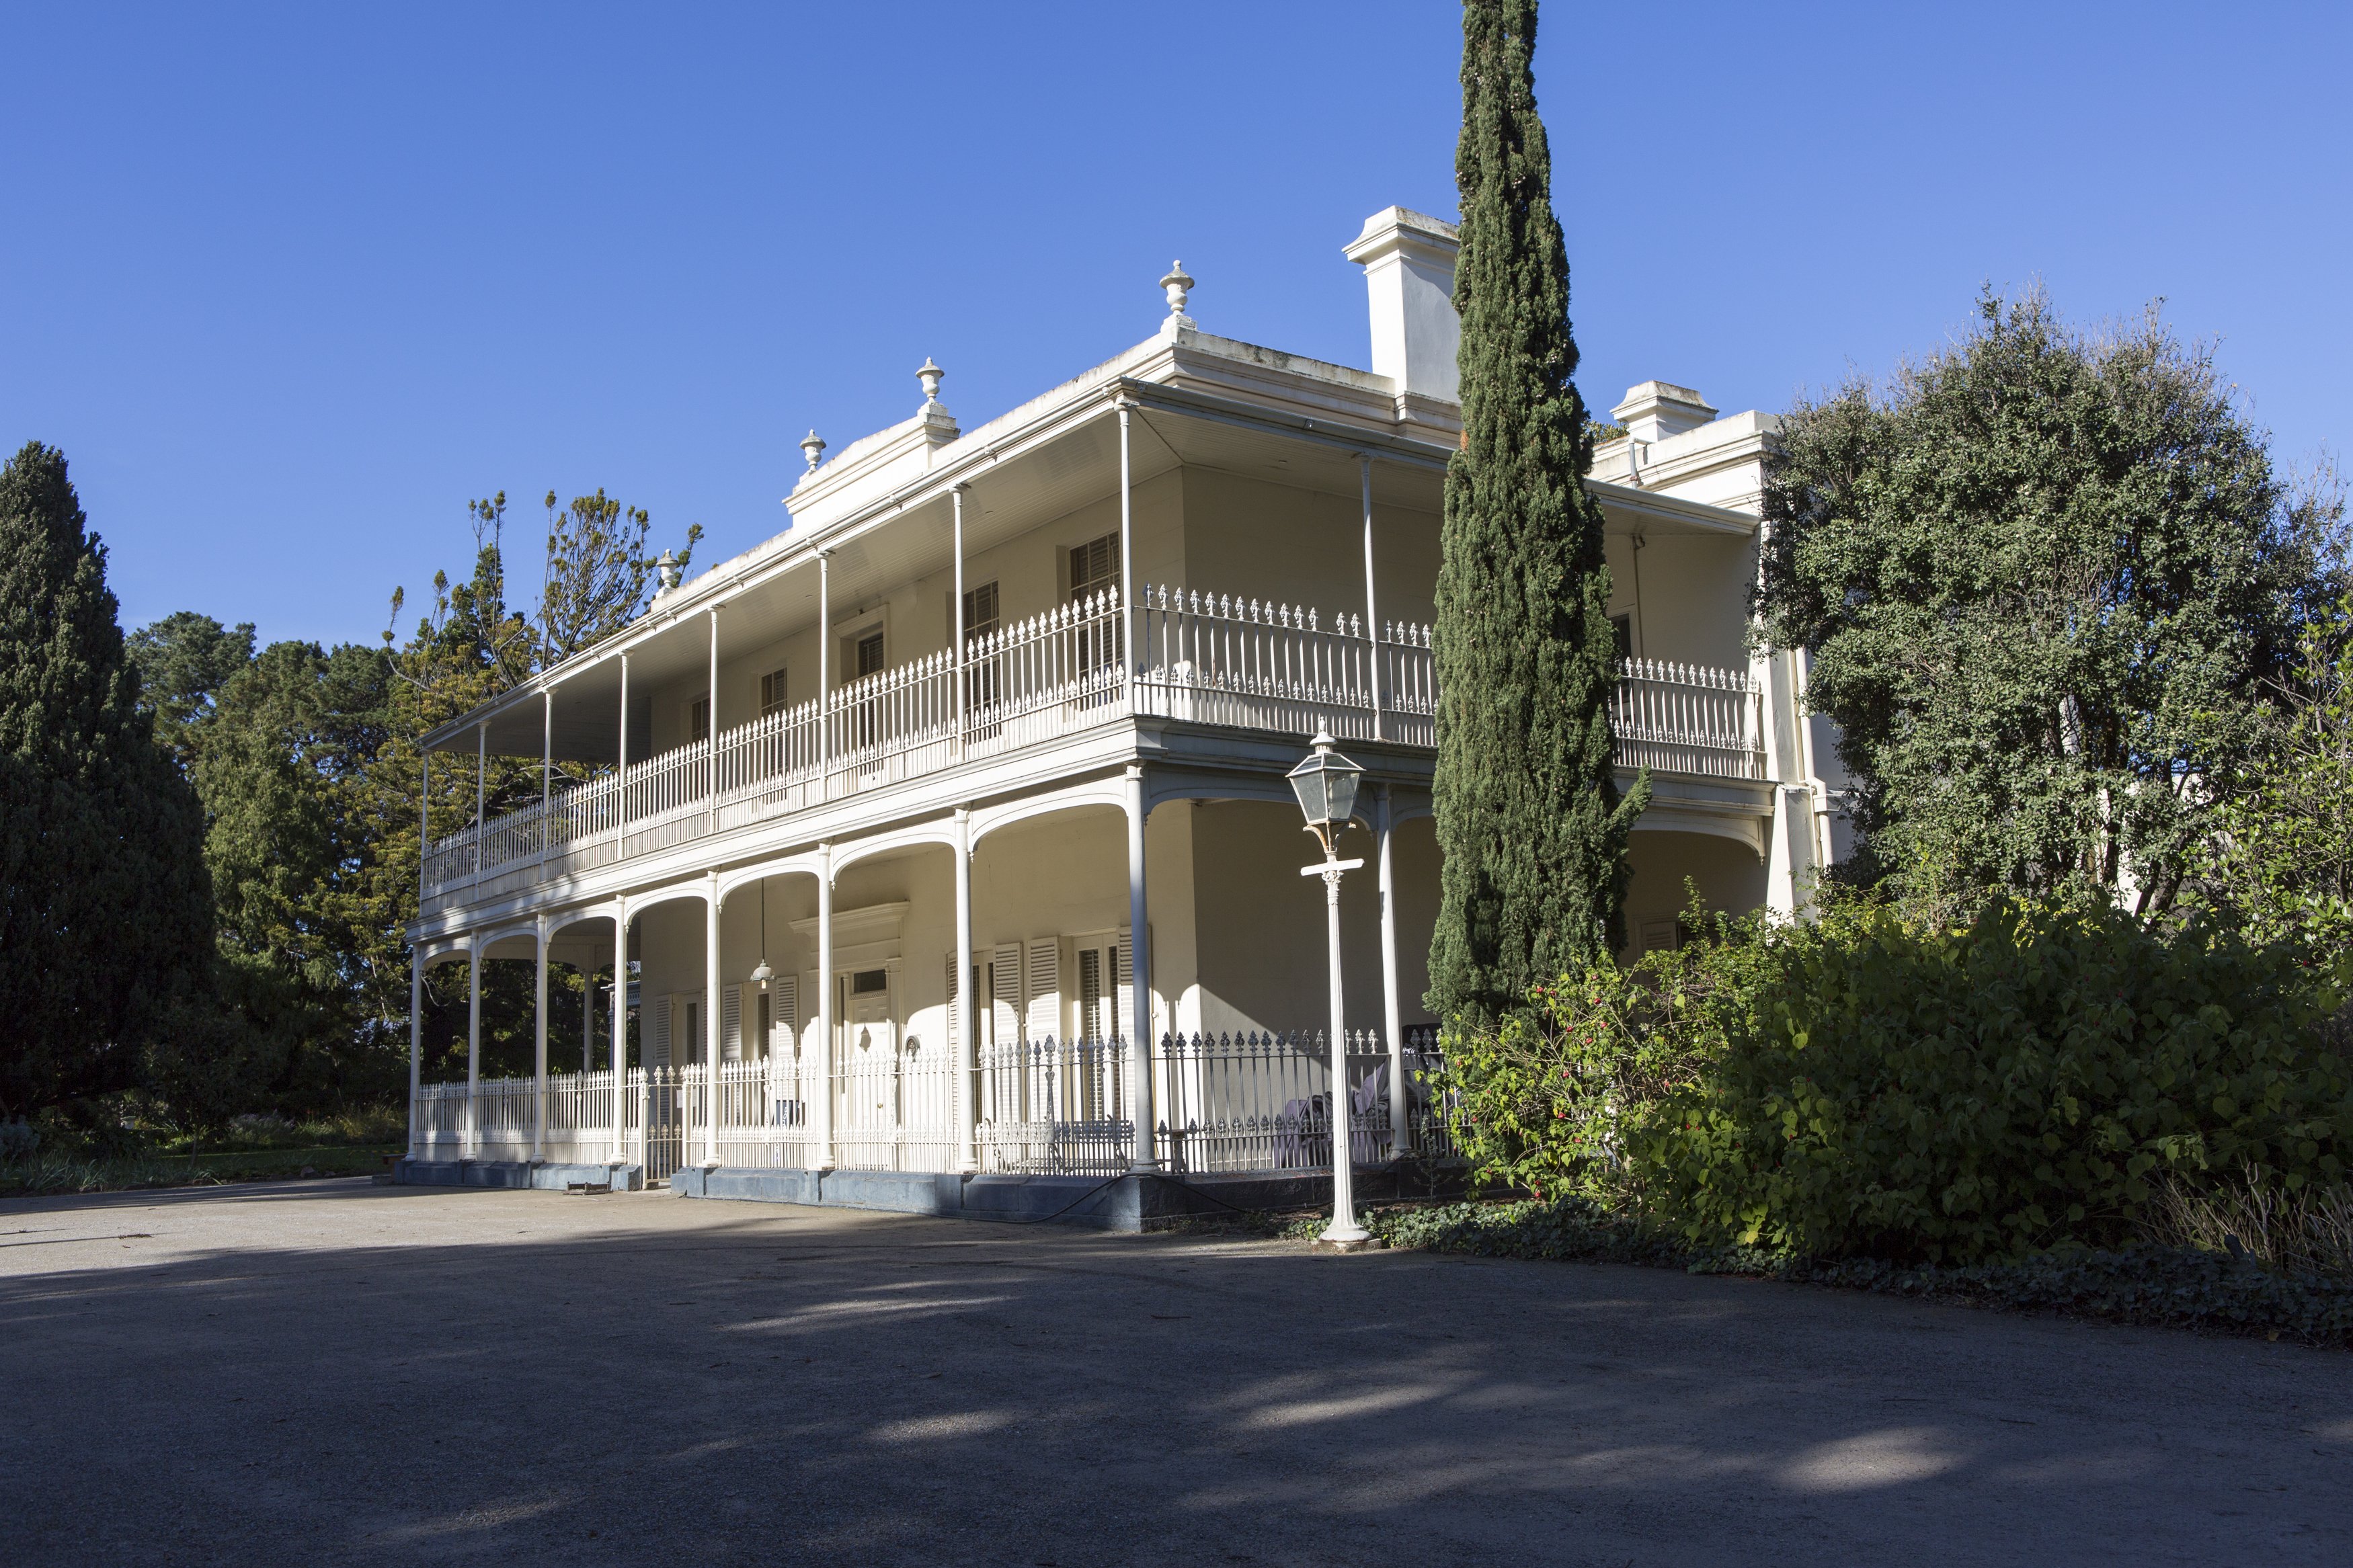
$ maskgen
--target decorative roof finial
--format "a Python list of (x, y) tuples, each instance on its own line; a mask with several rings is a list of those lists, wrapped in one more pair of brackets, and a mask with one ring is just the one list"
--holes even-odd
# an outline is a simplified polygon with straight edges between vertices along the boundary
[(1188, 293), (1197, 280), (1183, 271), (1181, 260), (1172, 262), (1172, 270), (1160, 280), (1160, 286), (1165, 289), (1168, 305), (1168, 316), (1164, 324), (1164, 330), (1174, 328), (1193, 328), (1197, 323), (1186, 313)]
[(666, 548), (659, 558), (656, 566), (660, 593), (667, 593), (677, 588), (681, 579), (681, 568), (673, 552)]
[(925, 362), (916, 374), (924, 392), (926, 408), (939, 406), (938, 392), (945, 373), (927, 355)]
[(819, 466), (828, 445), (812, 428), (799, 445), (805, 455), (808, 471), (814, 473)]

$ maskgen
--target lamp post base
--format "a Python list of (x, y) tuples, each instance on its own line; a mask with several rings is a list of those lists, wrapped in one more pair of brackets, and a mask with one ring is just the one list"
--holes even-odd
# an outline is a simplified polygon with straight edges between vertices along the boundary
[(1335, 1234), (1333, 1228), (1317, 1237), (1311, 1245), (1314, 1252), (1341, 1254), (1384, 1248), (1387, 1243), (1358, 1227), (1350, 1234)]

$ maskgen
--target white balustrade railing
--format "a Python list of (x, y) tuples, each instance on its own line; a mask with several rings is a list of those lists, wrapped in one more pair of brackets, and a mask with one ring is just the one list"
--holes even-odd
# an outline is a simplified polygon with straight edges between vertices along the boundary
[[(550, 797), (436, 841), (424, 869), (428, 894), (534, 862), (575, 871), (928, 773), (1136, 714), (1300, 736), (1328, 726), (1338, 738), (1434, 745), (1438, 694), (1429, 626), (1391, 622), (1373, 630), (1352, 614), (1172, 587), (1145, 586), (1133, 618), (1122, 615), (1116, 593), (1105, 591), (970, 640), (961, 671), (952, 653), (933, 654), (760, 719), (585, 782), (566, 783)], [(1761, 694), (1747, 671), (1633, 658), (1623, 662), (1609, 709), (1621, 766), (1741, 779), (1763, 778)], [(1134, 635), (1136, 674), (1131, 689), (1122, 638)]]
[(982, 1170), (1005, 1173), (1115, 1174), (1130, 1168), (1134, 1150), (1133, 1121), (1127, 1100), (1129, 1053), (1125, 1041), (1115, 1039), (1047, 1040), (996, 1043), (980, 1051), (977, 1113)]
[[(812, 1049), (719, 1065), (715, 1095), (702, 1063), (628, 1070), (621, 1081), (617, 1141), (612, 1071), (549, 1075), (538, 1157), (550, 1163), (637, 1163), (656, 1182), (715, 1152), (722, 1166), (950, 1172), (961, 1167), (957, 1075), (946, 1045), (913, 1038), (841, 1048), (828, 1072)], [(1331, 1158), (1330, 1056), (1322, 1035), (1163, 1036), (1152, 1055), (1156, 1154), (1164, 1170), (1192, 1174), (1328, 1171)], [(1047, 1039), (994, 1044), (980, 1050), (971, 1087), (975, 1141), (983, 1172), (1113, 1175), (1128, 1170), (1134, 1153), (1130, 1048), (1123, 1039)], [(482, 1079), (471, 1100), (465, 1082), (421, 1085), (412, 1102), (411, 1149), (418, 1159), (522, 1161), (533, 1157), (534, 1081), (527, 1077)], [(1390, 1158), (1388, 1055), (1370, 1032), (1348, 1037), (1345, 1077), (1354, 1161), (1375, 1165)], [(1419, 1079), (1438, 1062), (1434, 1045), (1413, 1039), (1407, 1053), (1410, 1121), (1417, 1151), (1426, 1158), (1451, 1154), (1442, 1118)]]
[(1620, 661), (1620, 681), (1609, 700), (1618, 765), (1751, 780), (1764, 777), (1762, 694), (1747, 671), (1639, 658)]
[[(1331, 1052), (1322, 1033), (1164, 1037), (1155, 1053), (1157, 1101), (1156, 1143), (1164, 1167), (1179, 1174), (1331, 1169), (1332, 1157)], [(1350, 1033), (1345, 1049), (1352, 1160), (1358, 1164), (1382, 1163), (1391, 1156), (1387, 1051), (1376, 1034)]]

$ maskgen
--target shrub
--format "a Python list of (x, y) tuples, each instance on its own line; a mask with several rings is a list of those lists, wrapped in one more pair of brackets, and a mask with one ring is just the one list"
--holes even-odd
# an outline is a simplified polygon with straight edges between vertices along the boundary
[(1711, 941), (1621, 973), (1600, 968), (1539, 994), (1535, 1021), (1452, 1042), (1450, 1091), (1457, 1138), (1484, 1177), (1610, 1198), (1696, 1247), (1750, 1247), (1801, 1257), (1970, 1263), (2073, 1244), (2109, 1247), (2131, 1239), (2167, 1180), (2203, 1190), (2249, 1170), (2289, 1191), (2342, 1181), (2353, 1152), (2353, 1080), (2318, 1028), (2337, 1003), (2332, 987), (2286, 947), (2259, 948), (2210, 931), (2156, 935), (2112, 910), (2001, 902), (1959, 929), (1933, 929), (1857, 901), (1802, 925), (1716, 924)]

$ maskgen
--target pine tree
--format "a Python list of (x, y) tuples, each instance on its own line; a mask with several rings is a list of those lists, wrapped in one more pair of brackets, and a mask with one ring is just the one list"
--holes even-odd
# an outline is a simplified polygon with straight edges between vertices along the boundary
[(1585, 409), (1571, 380), (1577, 358), (1568, 321), (1566, 247), (1549, 197), (1549, 156), (1532, 88), (1536, 0), (1469, 0), (1464, 8), (1463, 124), (1457, 157), (1461, 241), (1454, 298), (1461, 320), (1460, 381), (1465, 437), (1448, 471), (1434, 639), (1440, 699), (1435, 795), (1443, 897), (1431, 950), (1430, 1006), (1443, 1019), (1481, 1024), (1525, 1005), (1529, 989), (1620, 945), (1627, 834), (1649, 797), (1647, 776), (1621, 798), (1614, 779), (1607, 701), (1616, 678), (1602, 514), (1581, 483), (1592, 458)]
[(168, 753), (155, 742), (105, 580), (105, 549), (88, 530), (61, 452), (31, 442), (0, 470), (0, 1120), (132, 1087), (146, 1051), (194, 1016), (207, 1018), (212, 910), (201, 851), (202, 822), (195, 796)]

